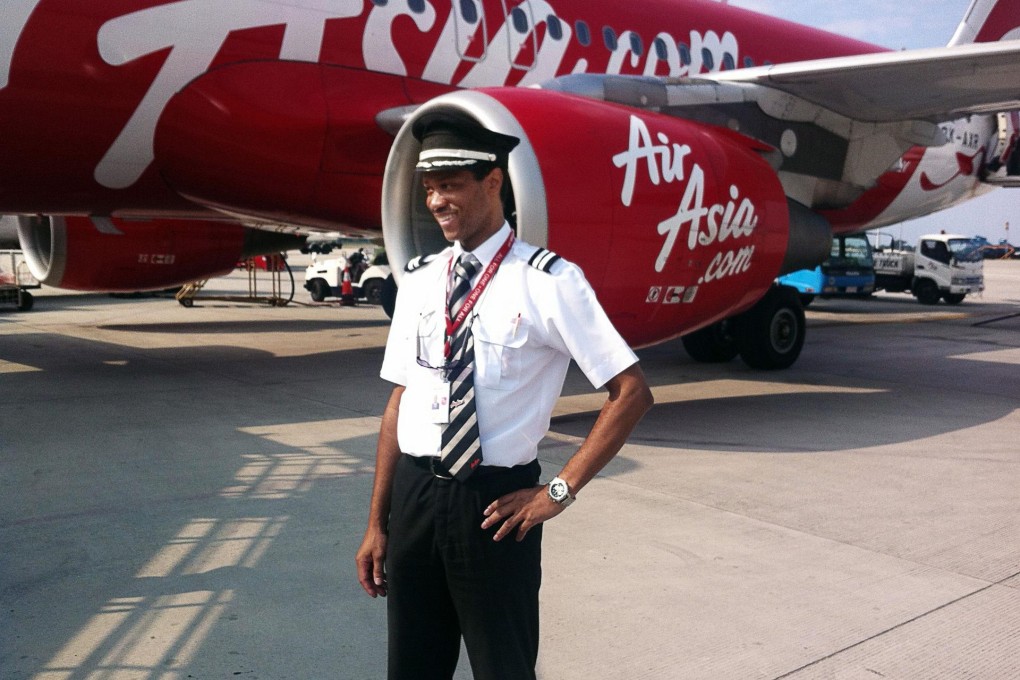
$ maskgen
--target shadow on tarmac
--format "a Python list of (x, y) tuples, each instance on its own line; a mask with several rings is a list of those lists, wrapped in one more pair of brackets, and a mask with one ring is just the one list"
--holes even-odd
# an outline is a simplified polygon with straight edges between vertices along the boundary
[[(385, 606), (365, 596), (356, 580), (353, 559), (365, 525), (378, 420), (390, 388), (376, 377), (383, 353), (380, 345), (288, 356), (265, 350), (223, 345), (151, 348), (107, 342), (66, 334), (24, 332), (5, 336), (0, 351), (5, 423), (0, 434), (0, 610), (6, 620), (0, 639), (0, 676), (14, 680), (42, 676), (79, 680), (123, 674), (136, 678), (375, 678), (385, 666)], [(1017, 407), (1020, 364), (966, 359), (963, 354), (1017, 349), (1013, 326), (975, 331), (964, 320), (951, 327), (818, 328), (798, 365), (782, 374), (757, 374), (739, 365), (697, 366), (684, 358), (678, 341), (639, 352), (659, 401), (638, 428), (631, 443), (685, 456), (694, 452), (817, 454), (905, 443), (966, 430), (1003, 418)], [(304, 319), (234, 320), (99, 324), (106, 333), (186, 335), (270, 335), (385, 328), (385, 320)], [(592, 427), (598, 408), (583, 406), (553, 421), (553, 434), (580, 439)], [(639, 455), (625, 452), (605, 475), (626, 476), (644, 465)], [(601, 402), (573, 369), (564, 396)], [(570, 443), (555, 439), (542, 449), (553, 461), (572, 452)], [(76, 298), (67, 309), (100, 304)]]
[(269, 320), (212, 322), (208, 321), (190, 322), (174, 322), (163, 324), (104, 324), (97, 327), (102, 330), (117, 331), (129, 333), (160, 333), (185, 335), (202, 334), (277, 333), (298, 333), (315, 331), (372, 328), (389, 328), (389, 319), (369, 321), (362, 320), (324, 319), (313, 321)]
[[(3, 457), (0, 601), (6, 622), (0, 646), (0, 676), (15, 679), (47, 672), (71, 679), (121, 673), (147, 679), (197, 666), (195, 677), (242, 677), (267, 667), (276, 669), (269, 677), (284, 677), (284, 668), (299, 668), (288, 677), (331, 677), (327, 669), (348, 667), (355, 677), (376, 677), (385, 633), (384, 607), (361, 594), (352, 562), (364, 525), (372, 477), (377, 413), (386, 392), (380, 380), (364, 380), (377, 372), (381, 349), (342, 351), (293, 358), (222, 346), (145, 350), (63, 336), (23, 334), (5, 337), (0, 359), (38, 369), (3, 375), (6, 424), (0, 442)], [(247, 333), (248, 322), (221, 326)]]

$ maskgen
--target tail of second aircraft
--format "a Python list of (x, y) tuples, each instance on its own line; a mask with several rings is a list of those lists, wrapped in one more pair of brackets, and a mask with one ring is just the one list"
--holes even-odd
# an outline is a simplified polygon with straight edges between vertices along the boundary
[(970, 7), (949, 44), (951, 46), (981, 42), (995, 42), (1020, 38), (1020, 3), (1015, 0), (972, 0)]

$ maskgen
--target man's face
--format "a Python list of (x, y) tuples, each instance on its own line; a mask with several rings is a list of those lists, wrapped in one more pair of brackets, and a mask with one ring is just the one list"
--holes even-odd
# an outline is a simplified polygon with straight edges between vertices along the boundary
[(466, 250), (472, 250), (497, 231), (502, 224), (502, 212), (499, 192), (501, 184), (501, 171), (496, 169), (480, 180), (476, 180), (472, 173), (466, 170), (428, 173), (423, 176), (423, 185), (426, 191), (426, 204), (438, 223), (447, 241), (459, 241)]

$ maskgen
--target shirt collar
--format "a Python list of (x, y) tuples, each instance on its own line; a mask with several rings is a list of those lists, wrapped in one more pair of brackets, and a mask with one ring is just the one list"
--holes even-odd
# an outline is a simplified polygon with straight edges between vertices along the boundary
[[(471, 252), (477, 258), (481, 264), (481, 270), (484, 270), (494, 258), (500, 248), (512, 232), (509, 225), (505, 220), (498, 231)], [(453, 244), (453, 256), (454, 260), (465, 252), (459, 241)]]

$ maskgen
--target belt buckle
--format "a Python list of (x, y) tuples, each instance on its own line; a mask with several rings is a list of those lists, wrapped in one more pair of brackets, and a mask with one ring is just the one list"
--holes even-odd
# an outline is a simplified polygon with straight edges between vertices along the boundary
[(446, 480), (451, 480), (455, 478), (441, 468), (437, 469), (436, 464), (441, 459), (437, 456), (431, 456), (429, 459), (429, 468), (434, 477)]

